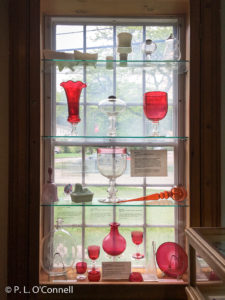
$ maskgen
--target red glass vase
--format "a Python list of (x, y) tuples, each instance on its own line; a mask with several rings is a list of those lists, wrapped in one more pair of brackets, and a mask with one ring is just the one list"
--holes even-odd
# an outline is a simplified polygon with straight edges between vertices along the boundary
[(163, 119), (166, 115), (168, 110), (168, 103), (167, 94), (166, 92), (158, 91), (153, 91), (151, 92), (146, 92), (144, 95), (143, 104), (144, 112), (146, 117), (153, 122), (153, 130), (152, 134), (153, 136), (157, 136), (159, 135), (158, 128), (158, 122)]
[(102, 245), (103, 249), (108, 255), (113, 256), (117, 256), (123, 253), (126, 248), (126, 241), (124, 237), (119, 233), (118, 228), (120, 224), (115, 222), (111, 222), (110, 225), (111, 227), (110, 232), (104, 239)]
[(66, 82), (63, 82), (59, 85), (63, 87), (66, 93), (67, 100), (68, 106), (68, 117), (67, 121), (71, 123), (74, 129), (74, 132), (71, 132), (75, 134), (76, 132), (75, 133), (76, 124), (80, 122), (79, 111), (79, 105), (80, 95), (83, 88), (88, 86), (86, 84), (80, 81), (76, 81), (76, 82), (70, 80)]

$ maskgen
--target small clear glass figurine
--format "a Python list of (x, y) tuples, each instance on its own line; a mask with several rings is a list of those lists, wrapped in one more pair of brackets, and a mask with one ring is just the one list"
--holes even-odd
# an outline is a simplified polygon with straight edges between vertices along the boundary
[(142, 45), (142, 51), (145, 55), (146, 56), (146, 60), (150, 60), (152, 53), (154, 53), (156, 51), (157, 47), (156, 43), (154, 43), (151, 39), (147, 39)]
[(114, 96), (109, 96), (108, 99), (103, 99), (105, 100), (100, 101), (98, 106), (100, 110), (101, 111), (107, 114), (109, 119), (110, 124), (108, 132), (108, 136), (116, 136), (116, 117), (117, 117), (119, 113), (123, 112), (126, 108), (126, 103), (122, 100), (118, 99)]

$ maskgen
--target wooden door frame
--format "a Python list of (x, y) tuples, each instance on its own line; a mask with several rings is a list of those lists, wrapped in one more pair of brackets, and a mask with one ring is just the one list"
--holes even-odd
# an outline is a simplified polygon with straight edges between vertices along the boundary
[[(10, 73), (9, 82), (10, 90), (9, 109), (10, 114), (9, 124), (10, 128), (9, 195), (8, 282), (9, 286), (31, 287), (38, 284), (39, 262), (39, 220), (40, 178), (40, 0), (10, 0)], [(190, 92), (190, 191), (191, 205), (190, 209), (191, 217), (190, 222), (191, 226), (220, 226), (220, 100), (220, 31), (219, 0), (190, 0), (190, 49), (191, 55)], [(117, 288), (110, 286), (95, 286), (91, 285), (81, 287), (77, 290), (79, 293), (67, 298), (79, 299), (80, 295), (86, 290), (91, 296), (94, 292), (101, 299), (109, 299), (113, 298), (134, 299), (142, 294), (142, 299), (146, 299), (151, 295), (155, 294), (157, 299), (173, 299), (181, 299), (184, 295), (184, 288), (171, 286), (131, 286), (123, 285)], [(37, 295), (19, 294), (9, 294), (9, 299), (36, 299)], [(48, 299), (41, 295), (37, 298)], [(116, 289), (117, 297), (113, 294)], [(49, 297), (53, 300), (53, 294)]]

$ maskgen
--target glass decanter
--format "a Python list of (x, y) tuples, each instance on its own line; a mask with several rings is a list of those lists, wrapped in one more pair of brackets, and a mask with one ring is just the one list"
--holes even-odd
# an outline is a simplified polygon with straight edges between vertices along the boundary
[(168, 110), (168, 105), (167, 94), (166, 92), (158, 91), (153, 91), (151, 92), (147, 92), (144, 94), (143, 105), (145, 115), (148, 119), (152, 121), (153, 125), (152, 137), (153, 136), (159, 136), (159, 128), (158, 130), (159, 121), (163, 119), (166, 115)]
[(110, 227), (110, 232), (104, 239), (102, 245), (103, 249), (108, 255), (113, 256), (117, 256), (123, 253), (126, 248), (126, 241), (124, 237), (120, 234), (118, 228), (120, 224), (116, 222), (113, 222), (109, 224), (111, 228)]
[(77, 135), (77, 125), (80, 121), (81, 120), (79, 116), (79, 105), (80, 95), (83, 88), (88, 86), (86, 84), (80, 81), (76, 81), (76, 82), (70, 80), (66, 82), (63, 82), (60, 84), (64, 89), (66, 93), (67, 100), (68, 106), (68, 117), (67, 121), (71, 123), (72, 124), (72, 128), (71, 135)]
[(51, 276), (59, 276), (66, 275), (67, 271), (71, 270), (75, 260), (75, 244), (73, 239), (70, 233), (63, 229), (62, 226), (63, 220), (58, 217), (57, 222), (56, 228), (48, 233), (43, 239), (41, 245), (41, 264), (44, 271)]
[(122, 175), (126, 169), (127, 163), (127, 149), (125, 148), (98, 148), (97, 151), (97, 163), (98, 169), (101, 174), (109, 179), (108, 197), (107, 198), (103, 200), (99, 200), (100, 202), (109, 203), (115, 203), (120, 200), (116, 197), (116, 195), (117, 191), (115, 187), (116, 182), (116, 178)]
[(126, 103), (122, 100), (118, 99), (114, 96), (109, 96), (108, 99), (103, 99), (105, 100), (100, 101), (98, 106), (100, 110), (108, 115), (110, 126), (109, 125), (108, 135), (111, 136), (116, 136), (116, 117), (117, 117), (119, 113), (123, 112), (126, 108)]

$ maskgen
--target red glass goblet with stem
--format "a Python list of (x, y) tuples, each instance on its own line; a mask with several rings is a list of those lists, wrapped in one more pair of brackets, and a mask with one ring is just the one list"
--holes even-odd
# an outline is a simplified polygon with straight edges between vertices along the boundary
[(133, 258), (138, 259), (142, 259), (144, 258), (144, 254), (141, 254), (139, 249), (139, 245), (143, 242), (143, 232), (141, 231), (132, 231), (131, 234), (132, 239), (133, 243), (137, 245), (137, 249), (135, 254), (132, 255)]
[(84, 275), (87, 270), (87, 263), (85, 262), (77, 262), (76, 265), (76, 271), (78, 275), (77, 276), (77, 280), (85, 280), (87, 276), (85, 275)]
[(92, 268), (88, 273), (88, 277), (89, 281), (99, 281), (100, 279), (100, 271), (99, 271), (95, 268), (95, 264), (96, 260), (99, 256), (100, 252), (100, 246), (96, 245), (92, 245), (88, 246), (88, 255), (89, 257), (92, 261)]
[(150, 92), (147, 92), (144, 94), (143, 105), (145, 115), (148, 119), (152, 121), (153, 125), (152, 136), (159, 136), (159, 121), (163, 119), (166, 115), (168, 110), (168, 103), (167, 94), (166, 92), (158, 91), (154, 91)]

